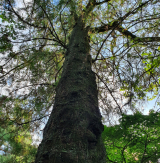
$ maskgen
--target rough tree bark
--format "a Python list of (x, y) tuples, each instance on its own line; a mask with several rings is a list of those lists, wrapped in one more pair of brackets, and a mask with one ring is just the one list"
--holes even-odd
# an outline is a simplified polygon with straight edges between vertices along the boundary
[(105, 163), (105, 149), (103, 143), (101, 139), (101, 134), (103, 130), (103, 126), (101, 120), (101, 115), (99, 111), (98, 104), (98, 95), (95, 76), (94, 72), (91, 69), (91, 61), (89, 41), (88, 34), (88, 29), (84, 27), (84, 23), (83, 23), (81, 18), (79, 18), (71, 34), (67, 52), (65, 58), (62, 75), (58, 85), (56, 89), (56, 94), (54, 107), (50, 117), (44, 130), (43, 139), (39, 146), (37, 154), (35, 163)]

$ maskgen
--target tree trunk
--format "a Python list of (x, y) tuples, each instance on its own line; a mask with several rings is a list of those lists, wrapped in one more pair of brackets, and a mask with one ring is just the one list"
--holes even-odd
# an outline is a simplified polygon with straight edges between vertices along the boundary
[(35, 163), (105, 163), (105, 149), (103, 143), (101, 139), (101, 134), (103, 130), (103, 126), (101, 120), (101, 115), (99, 111), (98, 104), (98, 94), (95, 75), (91, 68), (91, 57), (89, 54), (90, 45), (89, 47), (88, 29), (84, 27), (81, 17), (77, 22), (72, 32), (69, 43), (67, 52), (65, 57), (65, 61), (63, 65), (63, 70), (61, 78), (58, 85), (56, 89), (56, 94), (54, 107), (50, 117), (44, 130), (43, 136), (43, 140), (39, 146), (37, 154)]

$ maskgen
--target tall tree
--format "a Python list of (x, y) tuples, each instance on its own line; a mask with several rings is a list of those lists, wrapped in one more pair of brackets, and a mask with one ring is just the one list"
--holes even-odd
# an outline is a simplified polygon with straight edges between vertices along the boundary
[[(50, 117), (44, 129), (42, 142), (39, 146), (35, 162), (44, 162), (48, 163), (53, 162), (89, 162), (105, 162), (105, 153), (104, 146), (101, 139), (101, 134), (103, 130), (98, 104), (98, 94), (99, 96), (99, 105), (103, 110), (106, 115), (115, 114), (121, 115), (129, 108), (134, 110), (133, 106), (138, 100), (145, 99), (147, 92), (154, 91), (154, 96), (157, 96), (159, 91), (159, 40), (160, 42), (159, 29), (160, 4), (159, 0), (140, 0), (128, 1), (118, 0), (114, 1), (110, 0), (99, 1), (93, 0), (84, 1), (80, 0), (64, 0), (56, 1), (44, 0), (22, 1), (22, 4), (12, 0), (1, 1), (1, 20), (7, 23), (1, 24), (1, 48), (2, 58), (0, 70), (1, 72), (1, 84), (5, 86), (8, 90), (8, 94), (1, 97), (1, 110), (6, 118), (1, 117), (1, 123), (7, 125), (15, 125), (19, 127), (30, 124), (27, 129), (34, 130), (38, 120), (43, 120), (50, 112), (50, 108), (54, 104)], [(97, 90), (96, 81), (98, 86)]]

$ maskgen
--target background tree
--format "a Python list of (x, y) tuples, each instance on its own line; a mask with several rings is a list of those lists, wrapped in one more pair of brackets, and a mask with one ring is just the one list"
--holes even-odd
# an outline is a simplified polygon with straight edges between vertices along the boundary
[[(63, 0), (59, 1), (33, 1), (18, 3), (15, 1), (6, 0), (1, 2), (1, 18), (3, 22), (1, 26), (1, 63), (0, 67), (2, 90), (4, 96), (1, 97), (1, 113), (2, 111), (1, 123), (6, 125), (4, 128), (11, 125), (16, 126), (13, 131), (19, 130), (20, 127), (31, 132), (40, 126), (41, 122), (46, 122), (45, 118), (50, 114), (51, 106), (56, 103), (55, 96), (55, 92), (62, 89), (64, 83), (57, 86), (61, 78), (61, 83), (67, 71), (70, 70), (67, 66), (68, 62), (72, 69), (79, 71), (81, 66), (85, 69), (82, 74), (75, 74), (77, 82), (80, 75), (86, 82), (90, 82), (90, 86), (94, 85), (93, 93), (95, 100), (95, 105), (98, 106), (93, 74), (90, 68), (95, 72), (97, 85), (98, 86), (99, 106), (102, 110), (107, 122), (111, 122), (113, 115), (121, 115), (130, 110), (135, 111), (138, 101), (144, 101), (147, 97), (147, 93), (153, 91), (155, 97), (159, 97), (159, 43), (160, 39), (159, 34), (159, 1), (155, 0), (143, 1), (139, 0), (131, 1), (124, 1), (120, 0), (114, 1), (107, 0), (103, 1), (94, 0), (84, 1), (67, 1)], [(88, 115), (84, 124), (84, 131), (90, 128), (91, 134), (87, 133), (85, 137), (92, 147), (97, 147), (97, 140), (101, 142), (99, 137), (102, 131), (100, 123), (100, 116), (97, 109), (97, 111), (92, 115), (90, 111), (84, 116), (79, 116), (79, 120), (74, 116), (74, 121), (80, 122)], [(57, 119), (57, 123), (63, 123), (65, 117), (70, 120), (67, 116), (67, 111), (61, 119)], [(52, 155), (44, 151), (44, 159), (46, 160)], [(72, 92), (74, 97), (78, 94), (69, 87), (72, 83), (68, 83), (68, 86)], [(82, 76), (88, 72), (92, 77)], [(89, 100), (81, 100), (85, 105)], [(77, 115), (85, 112), (78, 110)], [(93, 128), (97, 128), (98, 132), (94, 133)], [(85, 89), (93, 90), (88, 85)], [(51, 114), (59, 114), (59, 111), (55, 112)], [(101, 156), (97, 153), (97, 160)], [(71, 51), (76, 53), (74, 57)], [(3, 91), (7, 89), (6, 95)], [(84, 91), (82, 96), (86, 97)], [(73, 44), (77, 45), (72, 49)], [(81, 133), (85, 133), (82, 129)], [(92, 125), (89, 125), (92, 120)], [(27, 124), (28, 127), (23, 127)], [(84, 57), (81, 53), (85, 54)], [(66, 151), (64, 150), (64, 156)]]
[(138, 112), (137, 112), (133, 115), (123, 115), (122, 119), (120, 119), (120, 124), (115, 126), (107, 127), (106, 126), (102, 135), (103, 138), (105, 143), (107, 158), (107, 162), (136, 162), (140, 162), (144, 163), (149, 162), (155, 163), (160, 157), (160, 145), (159, 147), (160, 141), (159, 124), (160, 120), (159, 117), (159, 113), (152, 110), (153, 111), (150, 111), (149, 115), (143, 115), (142, 113)]

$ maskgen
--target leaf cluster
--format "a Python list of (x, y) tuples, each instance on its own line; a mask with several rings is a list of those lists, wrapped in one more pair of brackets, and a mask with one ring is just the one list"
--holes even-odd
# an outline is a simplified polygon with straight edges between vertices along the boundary
[(108, 162), (126, 162), (124, 163), (131, 162), (140, 162), (145, 163), (150, 161), (154, 163), (155, 162), (160, 158), (160, 148), (159, 144), (160, 140), (160, 132), (159, 128), (160, 122), (160, 113), (158, 112), (154, 112), (154, 110), (151, 110), (149, 114), (150, 115), (143, 115), (142, 113), (138, 112), (137, 112), (133, 115), (125, 115), (125, 113), (119, 121), (121, 123), (118, 125), (113, 126), (109, 127), (105, 126), (104, 131), (102, 134), (102, 137), (104, 141), (106, 149), (107, 159)]

